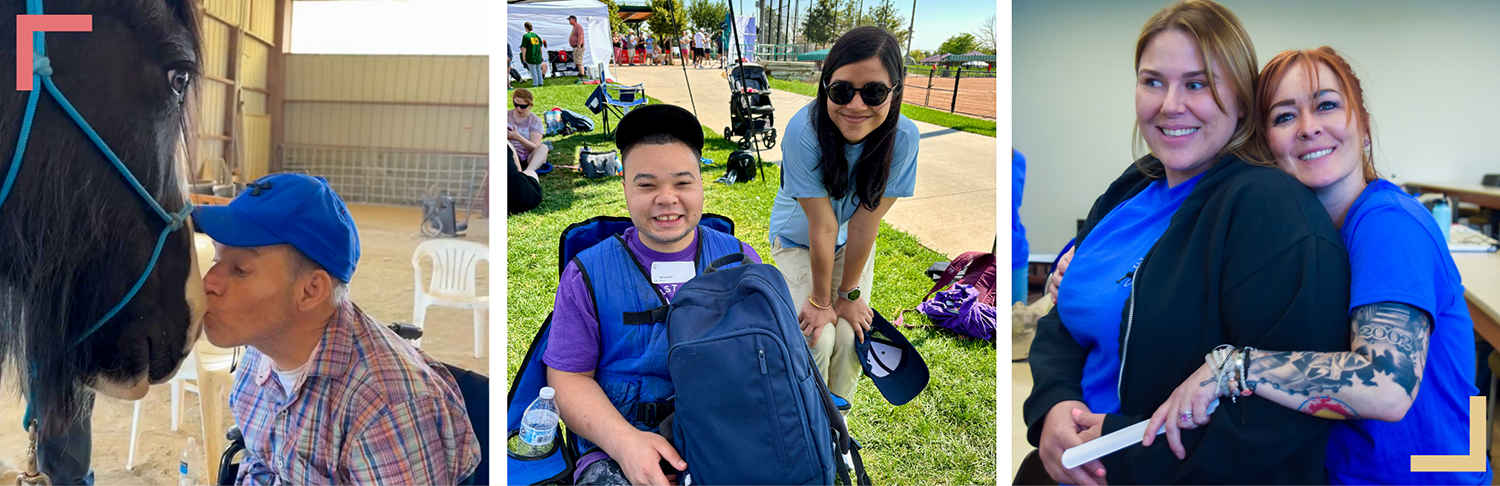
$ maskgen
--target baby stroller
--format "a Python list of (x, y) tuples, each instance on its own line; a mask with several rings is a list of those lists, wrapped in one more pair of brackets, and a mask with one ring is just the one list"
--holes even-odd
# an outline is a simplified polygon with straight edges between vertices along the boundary
[(731, 140), (737, 137), (739, 149), (750, 149), (753, 144), (759, 143), (761, 148), (770, 149), (776, 145), (776, 131), (774, 121), (774, 110), (769, 95), (769, 84), (765, 67), (754, 63), (737, 63), (730, 66), (728, 75), (731, 91), (731, 126), (724, 128), (724, 139)]

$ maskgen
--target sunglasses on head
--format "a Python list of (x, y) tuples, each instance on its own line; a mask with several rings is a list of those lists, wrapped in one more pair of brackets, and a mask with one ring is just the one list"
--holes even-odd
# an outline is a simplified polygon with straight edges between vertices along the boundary
[(515, 103), (514, 106), (518, 109), (528, 109), (531, 105), (529, 104)]
[(846, 81), (837, 81), (824, 85), (829, 100), (835, 104), (844, 105), (851, 103), (857, 91), (867, 106), (878, 106), (883, 104), (895, 87), (888, 87), (879, 83), (869, 83), (858, 89), (854, 88), (852, 84)]

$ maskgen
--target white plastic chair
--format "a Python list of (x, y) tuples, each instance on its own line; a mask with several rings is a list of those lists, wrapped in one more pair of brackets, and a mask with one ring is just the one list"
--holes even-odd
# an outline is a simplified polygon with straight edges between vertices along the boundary
[[(417, 247), (412, 259), (415, 284), (413, 323), (416, 327), (424, 329), (425, 314), (429, 305), (473, 310), (475, 338), (474, 345), (474, 358), (483, 358), (485, 342), (485, 317), (488, 309), (489, 299), (487, 295), (476, 295), (477, 266), (479, 262), (488, 260), (488, 247), (482, 244), (461, 240), (444, 239), (426, 241)], [(424, 258), (431, 258), (433, 267), (430, 284), (424, 289), (421, 262)], [(413, 344), (420, 347), (421, 342), (419, 338)]]

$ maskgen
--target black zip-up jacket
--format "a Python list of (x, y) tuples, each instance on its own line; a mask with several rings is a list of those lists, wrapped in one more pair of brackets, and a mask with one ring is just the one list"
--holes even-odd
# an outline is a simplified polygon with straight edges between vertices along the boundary
[[(1272, 350), (1342, 351), (1350, 349), (1348, 314), (1350, 275), (1347, 252), (1328, 215), (1309, 190), (1281, 170), (1251, 165), (1231, 155), (1218, 160), (1203, 176), (1134, 273), (1133, 301), (1125, 304), (1120, 325), (1122, 363), (1119, 414), (1106, 415), (1103, 433), (1108, 434), (1149, 418), (1204, 361), (1204, 356), (1221, 343)], [(1207, 425), (1182, 433), (1186, 459), (1176, 459), (1162, 435), (1150, 448), (1136, 445), (1103, 458), (1109, 484), (1286, 484), (1307, 483), (1326, 484), (1324, 457), (1330, 423), (1252, 395), (1233, 402), (1225, 397)], [(1081, 382), (1087, 351), (1071, 336), (1055, 308), (1040, 320), (1029, 358), (1035, 385), (1023, 408), (1030, 443), (1037, 446), (1048, 411), (1062, 400), (1083, 400)], [(1088, 233), (1116, 206), (1138, 193), (1154, 181), (1132, 165), (1098, 198), (1076, 240), (1080, 248), (1088, 244)], [(1159, 173), (1162, 164), (1149, 155), (1145, 161)]]

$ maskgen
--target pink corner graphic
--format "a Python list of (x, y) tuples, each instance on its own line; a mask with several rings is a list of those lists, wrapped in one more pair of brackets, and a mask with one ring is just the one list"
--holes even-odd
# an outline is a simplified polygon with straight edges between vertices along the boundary
[(91, 15), (17, 15), (17, 30), (16, 83), (18, 91), (30, 91), (34, 88), (32, 70), (27, 61), (30, 57), (22, 54), (33, 51), (33, 32), (86, 32), (91, 31)]

